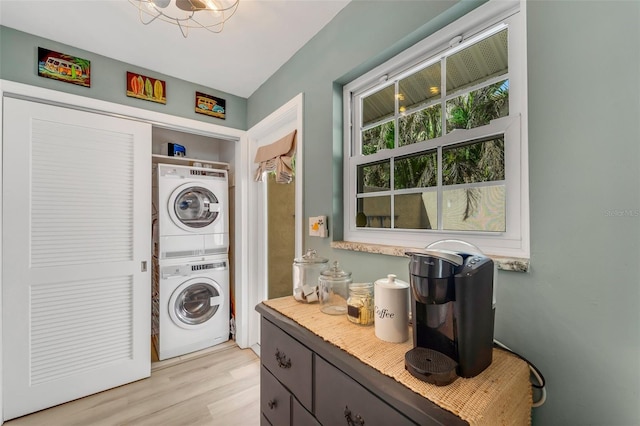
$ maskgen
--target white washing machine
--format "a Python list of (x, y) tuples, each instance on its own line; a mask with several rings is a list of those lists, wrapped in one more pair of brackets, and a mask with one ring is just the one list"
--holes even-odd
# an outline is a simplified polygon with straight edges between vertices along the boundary
[(228, 253), (229, 242), (228, 201), (228, 176), (226, 170), (163, 164), (158, 164), (154, 167), (153, 188), (153, 210), (157, 225), (154, 235), (159, 260), (204, 256)]
[(174, 261), (169, 264), (159, 263), (158, 299), (153, 301), (157, 305), (153, 310), (156, 315), (158, 334), (154, 339), (159, 360), (163, 360), (206, 348), (228, 341), (230, 329), (229, 323), (230, 317), (229, 273), (227, 256), (223, 255), (199, 260), (182, 261), (178, 263)]

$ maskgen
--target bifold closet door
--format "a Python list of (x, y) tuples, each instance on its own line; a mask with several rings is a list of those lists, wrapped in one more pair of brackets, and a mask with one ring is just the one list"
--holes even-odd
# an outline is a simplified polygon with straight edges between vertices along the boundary
[(2, 239), (3, 381), (4, 420), (13, 418), (150, 376), (150, 285), (151, 125), (137, 121), (5, 97), (3, 116), (3, 235)]

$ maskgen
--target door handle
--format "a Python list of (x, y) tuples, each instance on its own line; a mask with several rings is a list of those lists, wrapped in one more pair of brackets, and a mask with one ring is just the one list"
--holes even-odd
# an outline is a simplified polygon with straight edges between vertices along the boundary
[(141, 264), (141, 272), (147, 272), (147, 261), (142, 261)]

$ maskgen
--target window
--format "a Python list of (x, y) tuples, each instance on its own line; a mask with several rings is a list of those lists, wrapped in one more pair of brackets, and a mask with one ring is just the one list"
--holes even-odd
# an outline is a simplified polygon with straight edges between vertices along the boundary
[(475, 244), (488, 254), (518, 257), (529, 257), (526, 113), (526, 53), (524, 11), (520, 11), (518, 2), (490, 1), (345, 87), (345, 180), (345, 240), (355, 242), (420, 247), (441, 239), (451, 238), (462, 239)]

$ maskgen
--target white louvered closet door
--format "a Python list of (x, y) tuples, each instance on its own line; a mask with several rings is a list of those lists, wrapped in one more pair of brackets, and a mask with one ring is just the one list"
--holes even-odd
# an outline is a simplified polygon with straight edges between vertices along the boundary
[(3, 407), (6, 420), (150, 376), (150, 271), (143, 271), (142, 262), (150, 266), (151, 126), (140, 122), (5, 97), (3, 137), (3, 279)]

